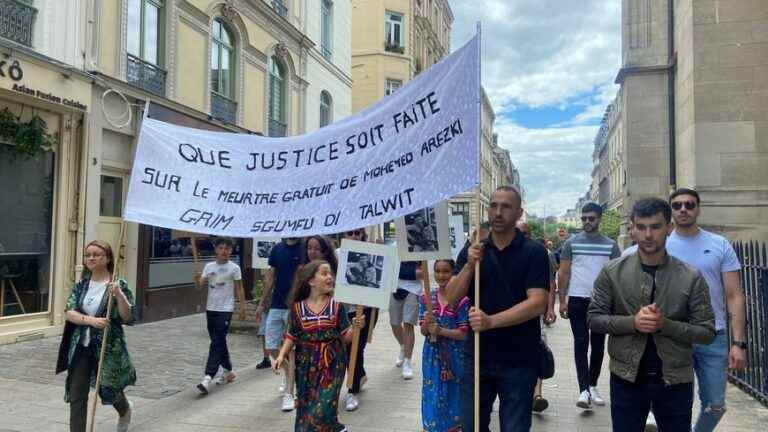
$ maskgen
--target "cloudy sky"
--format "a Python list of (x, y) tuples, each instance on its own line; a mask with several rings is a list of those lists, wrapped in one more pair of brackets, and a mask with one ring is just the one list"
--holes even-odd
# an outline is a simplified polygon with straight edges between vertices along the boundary
[(499, 144), (510, 151), (512, 160), (520, 171), (522, 184), (526, 191), (528, 212), (540, 214), (560, 215), (586, 192), (590, 183), (592, 143), (605, 107), (615, 96), (617, 88), (613, 82), (620, 66), (620, 1), (588, 0), (449, 0), (455, 16), (451, 43), (453, 49), (459, 48), (475, 34), (477, 21), (482, 21), (483, 63), (483, 83), (496, 113), (495, 131), (499, 134)]

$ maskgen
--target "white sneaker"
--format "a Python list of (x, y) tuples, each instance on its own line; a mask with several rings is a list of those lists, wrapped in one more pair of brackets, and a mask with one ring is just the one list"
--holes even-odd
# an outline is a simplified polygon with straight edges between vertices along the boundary
[(236, 377), (236, 375), (233, 371), (223, 370), (221, 374), (217, 375), (217, 376), (214, 380), (214, 382), (218, 385), (225, 385), (235, 381)]
[(583, 409), (588, 410), (592, 409), (591, 398), (590, 393), (588, 390), (584, 390), (579, 396), (576, 403), (576, 406)]
[(396, 360), (395, 366), (397, 367), (401, 367), (403, 365), (405, 357), (404, 354), (404, 348), (401, 346), (398, 356)]
[(413, 379), (414, 374), (410, 359), (404, 359), (403, 363), (402, 364), (402, 376), (404, 380), (409, 380)]
[(212, 377), (208, 375), (206, 375), (201, 382), (197, 385), (197, 389), (204, 395), (208, 394), (212, 379)]
[(347, 394), (345, 402), (345, 409), (348, 411), (354, 411), (358, 409), (359, 405), (359, 401), (355, 395), (353, 394)]
[(283, 412), (286, 412), (293, 411), (295, 407), (295, 400), (293, 395), (289, 393), (286, 393), (283, 397), (282, 406), (281, 408)]
[(129, 409), (127, 413), (123, 416), (119, 417), (116, 430), (119, 432), (127, 432), (130, 426), (133, 409), (133, 403), (129, 401)]
[(597, 387), (590, 387), (589, 391), (590, 391), (591, 398), (595, 405), (599, 406), (603, 406), (605, 405), (605, 401), (599, 392)]
[(281, 374), (281, 383), (278, 390), (280, 393), (284, 393), (286, 392), (287, 382), (287, 378), (285, 374)]
[(657, 432), (658, 429), (655, 417), (652, 411), (649, 411), (644, 431), (647, 432)]

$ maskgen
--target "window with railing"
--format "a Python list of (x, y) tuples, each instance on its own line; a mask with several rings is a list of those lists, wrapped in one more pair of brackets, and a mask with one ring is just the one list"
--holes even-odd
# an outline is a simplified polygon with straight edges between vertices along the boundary
[(280, 0), (272, 0), (271, 5), (272, 3), (272, 8), (281, 16), (287, 18), (288, 14), (288, 10), (286, 5), (285, 5), (284, 1)]
[(404, 53), (403, 38), (403, 15), (395, 12), (386, 11), (385, 18), (385, 50), (391, 52)]
[(211, 115), (215, 118), (231, 123), (236, 123), (237, 104), (234, 99), (235, 61), (234, 39), (231, 32), (227, 26), (219, 17), (213, 20), (211, 51)]
[(402, 80), (390, 79), (386, 79), (385, 86), (385, 96), (388, 96), (392, 94), (400, 88), (402, 87)]
[(0, 37), (4, 38), (23, 45), (32, 47), (32, 37), (34, 30), (34, 25), (37, 13), (37, 9), (31, 6), (31, 1), (11, 0), (0, 0)]
[(321, 50), (324, 57), (330, 61), (332, 56), (331, 46), (332, 40), (332, 8), (333, 4), (331, 0), (322, 0), (321, 11)]
[(163, 18), (163, 0), (128, 0), (127, 63), (126, 80), (130, 84), (161, 96), (165, 96), (166, 72), (162, 67), (164, 31)]
[(285, 136), (287, 131), (285, 107), (286, 101), (286, 84), (285, 68), (277, 57), (273, 56), (270, 61), (269, 84), (268, 117), (268, 135), (272, 137), (281, 137)]

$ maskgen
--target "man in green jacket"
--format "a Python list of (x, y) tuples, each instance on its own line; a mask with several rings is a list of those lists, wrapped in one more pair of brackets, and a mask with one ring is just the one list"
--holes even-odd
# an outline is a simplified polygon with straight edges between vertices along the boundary
[(671, 229), (671, 208), (667, 202), (656, 198), (637, 200), (632, 210), (631, 218), (638, 247), (637, 253), (610, 261), (602, 270), (595, 281), (588, 317), (591, 331), (609, 334), (611, 418), (614, 430), (630, 432), (644, 430), (646, 417), (652, 407), (660, 431), (691, 431), (693, 391), (693, 344), (709, 344), (715, 339), (714, 314), (710, 303), (708, 286), (699, 272), (666, 252), (666, 238)]

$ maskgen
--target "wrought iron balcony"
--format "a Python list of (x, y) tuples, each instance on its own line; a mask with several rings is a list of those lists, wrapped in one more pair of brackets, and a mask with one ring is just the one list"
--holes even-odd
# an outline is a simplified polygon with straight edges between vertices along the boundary
[(272, 7), (277, 13), (283, 17), (287, 17), (288, 13), (288, 12), (287, 8), (282, 0), (272, 0)]
[(269, 120), (268, 133), (269, 137), (286, 137), (287, 125), (278, 120), (270, 118)]
[(404, 46), (387, 42), (385, 42), (385, 51), (390, 52), (401, 54), (404, 54), (405, 50)]
[(211, 116), (222, 121), (232, 124), (236, 124), (237, 102), (215, 92), (211, 92)]
[(130, 54), (127, 54), (127, 72), (126, 77), (129, 84), (160, 96), (165, 96), (166, 76), (168, 72), (156, 66)]
[(34, 22), (37, 14), (37, 9), (24, 2), (17, 0), (0, 0), (0, 37), (8, 39), (17, 43), (31, 47)]

